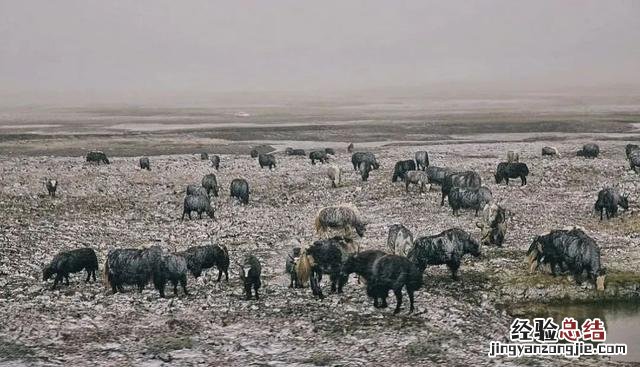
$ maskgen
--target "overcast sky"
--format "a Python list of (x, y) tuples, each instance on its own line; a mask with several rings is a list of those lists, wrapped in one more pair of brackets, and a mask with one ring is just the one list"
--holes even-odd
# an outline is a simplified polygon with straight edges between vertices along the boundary
[(51, 0), (37, 1), (0, 0), (0, 93), (36, 95), (43, 93), (128, 95), (244, 91), (325, 91), (408, 86), (428, 88), (451, 83), (458, 85), (485, 83), (523, 88), (527, 87), (628, 84), (640, 86), (640, 1), (560, 1), (424, 1), (350, 1), (346, 0), (326, 1), (158, 1)]

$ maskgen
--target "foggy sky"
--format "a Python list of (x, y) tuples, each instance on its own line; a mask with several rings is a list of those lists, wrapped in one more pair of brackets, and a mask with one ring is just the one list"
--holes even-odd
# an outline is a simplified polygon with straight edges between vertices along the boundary
[(37, 96), (49, 94), (70, 95), (148, 95), (272, 91), (325, 91), (411, 86), (427, 88), (447, 84), (461, 85), (479, 83), (525, 88), (623, 84), (640, 85), (640, 1), (426, 1), (325, 1), (170, 1), (148, 0), (124, 1), (50, 0), (38, 1), (0, 0), (0, 94)]

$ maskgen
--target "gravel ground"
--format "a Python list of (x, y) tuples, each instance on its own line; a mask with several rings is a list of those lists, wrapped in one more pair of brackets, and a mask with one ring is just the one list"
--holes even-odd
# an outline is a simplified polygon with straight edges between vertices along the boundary
[[(372, 173), (369, 182), (361, 182), (351, 167), (350, 156), (343, 151), (331, 160), (345, 171), (342, 187), (331, 189), (323, 165), (312, 166), (307, 158), (277, 155), (278, 166), (274, 171), (260, 170), (256, 161), (247, 155), (222, 155), (221, 169), (217, 173), (222, 195), (216, 200), (217, 222), (207, 219), (180, 222), (185, 187), (214, 170), (196, 155), (151, 156), (151, 172), (138, 169), (137, 158), (112, 157), (112, 165), (88, 165), (82, 158), (48, 157), (4, 157), (0, 162), (0, 320), (0, 365), (187, 365), (198, 364), (234, 366), (259, 365), (427, 365), (437, 363), (452, 365), (599, 365), (613, 361), (597, 359), (490, 360), (486, 355), (490, 341), (506, 339), (514, 305), (572, 297), (576, 300), (638, 296), (639, 263), (638, 175), (627, 170), (623, 140), (601, 143), (601, 157), (594, 160), (576, 158), (574, 153), (585, 141), (557, 141), (562, 158), (539, 158), (543, 143), (467, 144), (375, 147), (382, 168)], [(313, 219), (322, 206), (351, 202), (358, 207), (369, 224), (360, 248), (384, 248), (389, 224), (403, 223), (417, 235), (433, 234), (456, 225), (479, 236), (472, 211), (455, 218), (449, 208), (439, 206), (440, 191), (405, 193), (403, 184), (390, 182), (394, 161), (411, 158), (417, 149), (429, 150), (431, 164), (478, 171), (496, 199), (509, 213), (507, 241), (503, 249), (484, 248), (481, 259), (465, 258), (458, 282), (452, 281), (445, 267), (428, 267), (425, 273), (425, 285), (416, 295), (416, 313), (393, 315), (391, 309), (375, 310), (360, 284), (352, 279), (342, 295), (330, 295), (322, 301), (313, 299), (309, 289), (290, 290), (284, 270), (285, 256), (296, 243), (309, 244), (314, 240)], [(85, 284), (81, 275), (73, 275), (71, 285), (52, 291), (41, 280), (41, 269), (58, 251), (87, 246), (96, 249), (102, 267), (109, 249), (158, 244), (171, 251), (214, 241), (228, 246), (232, 260), (251, 252), (263, 262), (263, 297), (258, 301), (244, 301), (236, 269), (232, 266), (230, 282), (215, 283), (216, 270), (197, 280), (189, 278), (190, 295), (161, 299), (150, 286), (142, 293), (132, 290), (111, 296), (102, 283)], [(598, 294), (589, 286), (578, 286), (569, 279), (527, 274), (523, 256), (535, 234), (567, 225), (580, 225), (598, 241), (611, 278), (605, 294)], [(592, 210), (599, 188), (619, 182), (629, 194), (631, 209), (610, 222), (600, 222)], [(510, 149), (517, 150), (530, 169), (529, 185), (496, 185), (492, 172)], [(228, 184), (236, 177), (247, 178), (252, 192), (249, 206), (241, 206), (228, 197)], [(55, 177), (59, 181), (58, 198), (45, 197), (43, 177)]]

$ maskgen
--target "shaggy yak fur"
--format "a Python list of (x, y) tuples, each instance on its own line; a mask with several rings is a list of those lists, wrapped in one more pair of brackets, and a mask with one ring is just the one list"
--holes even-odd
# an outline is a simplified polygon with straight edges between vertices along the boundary
[(442, 193), (441, 206), (444, 206), (444, 202), (445, 198), (449, 195), (449, 193), (454, 187), (463, 188), (475, 189), (480, 188), (481, 184), (481, 177), (476, 172), (470, 171), (461, 172), (451, 173), (445, 176), (441, 187)]
[(542, 148), (542, 156), (559, 156), (558, 149), (554, 147), (552, 147), (546, 146)]
[(309, 155), (312, 165), (315, 165), (315, 161), (319, 161), (324, 164), (328, 161), (328, 157), (326, 152), (324, 151), (311, 151)]
[(598, 197), (596, 202), (594, 206), (595, 211), (600, 214), (600, 220), (603, 220), (603, 214), (606, 213), (607, 220), (617, 215), (618, 207), (619, 206), (626, 210), (629, 208), (628, 199), (628, 195), (620, 195), (616, 189), (608, 187), (603, 189), (598, 193)]
[(600, 150), (598, 145), (593, 143), (583, 144), (582, 150), (578, 151), (576, 155), (579, 156), (589, 158), (594, 158), (598, 157)]
[(486, 207), (484, 211), (484, 222), (477, 222), (476, 225), (480, 229), (482, 234), (481, 239), (481, 244), (487, 246), (495, 245), (501, 247), (504, 242), (506, 234), (506, 210), (502, 207), (496, 204), (491, 205)]
[(399, 255), (406, 256), (408, 252), (411, 248), (413, 243), (413, 235), (411, 231), (403, 225), (399, 224), (394, 224), (389, 227), (387, 242), (387, 247), (391, 253)]
[(211, 196), (212, 195), (216, 197), (218, 197), (218, 187), (216, 175), (212, 173), (211, 173), (204, 176), (201, 182), (202, 187), (206, 190), (207, 196)]
[(392, 182), (397, 182), (398, 180), (403, 181), (405, 180), (406, 173), (413, 170), (416, 170), (416, 163), (412, 160), (402, 160), (404, 161), (399, 161), (395, 164), (392, 178)]
[(272, 154), (259, 154), (258, 159), (259, 164), (261, 168), (268, 167), (270, 170), (276, 167), (276, 159), (274, 155)]
[(69, 274), (86, 270), (87, 275), (86, 282), (88, 282), (92, 276), (95, 283), (96, 279), (96, 272), (98, 269), (98, 262), (97, 257), (93, 249), (89, 248), (83, 248), (62, 252), (56, 255), (50, 263), (43, 270), (43, 281), (46, 281), (55, 275), (55, 279), (52, 288), (53, 290), (61, 281), (66, 280), (66, 285), (69, 285)]
[(234, 179), (230, 185), (230, 196), (236, 198), (246, 205), (249, 201), (249, 186), (247, 181), (243, 179)]
[(352, 154), (351, 161), (356, 172), (359, 168), (360, 162), (367, 161), (371, 166), (375, 170), (379, 169), (379, 165), (374, 154), (370, 152), (356, 152)]
[(150, 161), (148, 157), (143, 157), (139, 159), (139, 165), (141, 169), (145, 169), (150, 171)]
[(446, 264), (451, 271), (451, 275), (454, 280), (458, 279), (458, 270), (461, 264), (462, 258), (465, 254), (470, 254), (476, 257), (480, 256), (480, 244), (462, 229), (454, 228), (442, 232), (436, 235), (421, 237), (415, 240), (413, 248), (409, 251), (407, 258), (413, 262), (422, 273), (425, 270), (427, 265), (439, 265)]
[(162, 255), (162, 249), (158, 246), (153, 246), (145, 249), (117, 249), (109, 251), (105, 263), (103, 280), (106, 286), (111, 288), (114, 293), (124, 291), (123, 285), (136, 285), (140, 293), (153, 277), (154, 272), (157, 271)]
[(188, 295), (187, 287), (187, 273), (188, 271), (186, 259), (178, 254), (163, 254), (160, 258), (157, 266), (153, 274), (153, 282), (155, 287), (159, 292), (161, 298), (165, 297), (165, 289), (166, 283), (170, 281), (173, 286), (174, 295), (177, 296), (178, 292), (177, 287), (180, 284), (185, 295)]
[(202, 213), (206, 213), (211, 219), (215, 220), (215, 210), (211, 204), (208, 196), (198, 195), (187, 195), (184, 200), (183, 209), (183, 214), (180, 220), (184, 220), (184, 216), (188, 215), (189, 219), (192, 219), (191, 214), (192, 211), (197, 211), (199, 219), (202, 219)]
[(220, 281), (224, 272), (226, 282), (229, 280), (228, 272), (230, 261), (227, 248), (223, 245), (216, 245), (207, 245), (190, 247), (180, 253), (179, 254), (185, 258), (187, 262), (187, 267), (194, 277), (198, 278), (201, 275), (203, 270), (215, 267), (218, 269), (218, 274), (217, 281)]
[(360, 215), (356, 207), (351, 205), (340, 205), (322, 208), (318, 213), (315, 220), (315, 229), (318, 234), (325, 234), (329, 229), (338, 230), (342, 230), (345, 236), (349, 236), (351, 228), (355, 229), (358, 236), (363, 237), (366, 229), (366, 225), (360, 217)]
[(527, 258), (531, 273), (538, 269), (540, 265), (548, 265), (553, 276), (556, 276), (559, 270), (563, 272), (568, 270), (574, 277), (576, 283), (580, 284), (582, 280), (582, 274), (586, 271), (589, 279), (595, 283), (597, 290), (604, 290), (605, 282), (605, 270), (602, 266), (600, 256), (600, 249), (593, 239), (584, 233), (582, 229), (575, 227), (559, 230), (555, 230), (535, 237), (527, 252)]
[(450, 206), (453, 210), (454, 215), (459, 215), (459, 209), (470, 209), (475, 210), (475, 215), (477, 216), (479, 211), (484, 209), (492, 200), (492, 193), (487, 187), (481, 186), (480, 188), (474, 189), (463, 189), (455, 187), (450, 192), (448, 196), (448, 201)]
[(497, 184), (498, 184), (505, 180), (507, 185), (509, 184), (509, 179), (521, 178), (521, 186), (527, 185), (527, 177), (529, 173), (529, 169), (525, 163), (516, 163), (502, 162), (498, 164), (495, 175), (495, 179)]
[(110, 164), (110, 162), (105, 153), (101, 151), (91, 151), (87, 153), (86, 157), (86, 161), (92, 163), (101, 163)]
[(402, 256), (384, 254), (383, 252), (375, 250), (368, 250), (349, 257), (343, 267), (343, 278), (354, 272), (363, 277), (367, 283), (367, 295), (374, 299), (374, 307), (379, 308), (386, 308), (388, 294), (391, 289), (396, 297), (396, 307), (393, 314), (399, 313), (402, 303), (402, 289), (406, 287), (410, 302), (410, 312), (414, 312), (414, 292), (423, 285), (422, 274), (411, 261)]
[(419, 187), (419, 190), (421, 194), (425, 191), (426, 187), (428, 192), (430, 185), (428, 189), (426, 185), (429, 185), (429, 180), (428, 176), (425, 172), (418, 170), (413, 170), (406, 172), (405, 177), (405, 188), (406, 192), (409, 192), (409, 185), (413, 184)]

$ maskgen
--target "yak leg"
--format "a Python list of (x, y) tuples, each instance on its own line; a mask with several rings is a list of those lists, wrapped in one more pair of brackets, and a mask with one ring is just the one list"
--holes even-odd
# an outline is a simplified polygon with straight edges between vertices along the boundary
[(509, 184), (509, 177), (507, 177), (505, 179), (507, 187)]
[(412, 313), (414, 310), (414, 295), (413, 290), (409, 290), (407, 287), (407, 291), (410, 303), (410, 308), (409, 313)]
[(294, 274), (296, 273), (292, 272), (290, 275), (290, 283), (289, 288), (293, 288), (294, 286), (294, 276), (295, 278)]
[(177, 296), (178, 291), (177, 287), (178, 283), (178, 282), (179, 281), (173, 280), (172, 281), (174, 296)]
[(457, 280), (459, 279), (458, 274), (458, 270), (460, 266), (460, 262), (459, 260), (457, 261), (452, 261), (448, 264), (449, 270), (450, 268), (452, 278), (453, 280)]
[(189, 295), (189, 294), (186, 288), (187, 282), (187, 278), (185, 275), (180, 281), (181, 286), (185, 295)]
[(400, 311), (400, 310), (402, 303), (402, 288), (398, 288), (400, 289), (394, 289), (394, 293), (396, 298), (396, 303), (397, 301), (396, 307), (394, 311), (394, 314), (398, 314)]
[(57, 274), (56, 275), (56, 279), (55, 277), (54, 283), (51, 289), (53, 290), (58, 284), (59, 283), (63, 281), (63, 275), (59, 273)]
[(85, 269), (87, 273), (87, 277), (85, 281), (85, 282), (89, 282), (90, 280), (91, 275), (91, 271), (87, 269)]
[(602, 222), (603, 218), (603, 213), (604, 209), (603, 207), (600, 211), (600, 219)]
[(66, 273), (64, 275), (65, 278), (65, 282), (68, 287), (69, 285), (69, 275), (70, 274)]
[(521, 179), (522, 183), (521, 181), (521, 186), (525, 186), (527, 184), (527, 180), (526, 176), (522, 176)]
[(92, 272), (93, 281), (96, 282), (96, 271), (95, 268)]

